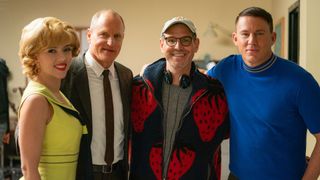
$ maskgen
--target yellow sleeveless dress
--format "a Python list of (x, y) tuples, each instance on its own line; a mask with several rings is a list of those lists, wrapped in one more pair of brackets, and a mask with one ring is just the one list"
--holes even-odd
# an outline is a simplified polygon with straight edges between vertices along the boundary
[[(76, 110), (63, 94), (63, 96), (68, 104), (67, 105), (63, 104), (56, 100), (51, 92), (43, 85), (34, 81), (30, 81), (22, 96), (21, 105), (27, 97), (33, 94), (39, 94), (44, 96), (53, 107), (53, 115), (51, 121), (47, 125), (44, 139), (42, 147), (42, 151), (38, 168), (40, 175), (42, 180), (74, 180), (76, 176), (76, 171), (77, 163), (79, 152), (80, 142), (82, 134), (87, 134), (86, 126), (82, 126), (79, 120), (73, 116), (65, 112), (59, 105), (74, 111)], [(23, 177), (20, 179), (24, 179)]]

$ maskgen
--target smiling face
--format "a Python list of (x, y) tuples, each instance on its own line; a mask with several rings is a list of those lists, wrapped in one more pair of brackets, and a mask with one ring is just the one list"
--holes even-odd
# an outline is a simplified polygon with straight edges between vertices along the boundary
[(107, 11), (102, 14), (94, 20), (91, 24), (90, 28), (87, 33), (87, 38), (89, 45), (89, 51), (95, 60), (101, 65), (106, 68), (108, 68), (116, 58), (120, 52), (124, 35), (124, 24), (119, 15), (111, 11)]
[[(48, 59), (48, 61), (43, 63), (48, 63), (56, 58), (49, 58), (44, 55), (54, 54), (61, 51), (65, 51), (68, 55), (69, 60), (69, 51), (71, 52), (71, 56), (74, 57), (78, 56), (80, 44), (76, 30), (72, 26), (65, 22), (53, 17), (45, 17), (43, 18), (38, 18), (32, 21), (27, 25), (23, 29), (21, 36), (20, 43), (19, 54), (23, 69), (23, 73), (29, 78), (33, 80), (38, 79), (39, 72), (48, 70), (45, 68), (40, 69), (39, 62), (40, 64), (41, 59)], [(63, 50), (60, 49), (65, 46), (69, 47)], [(63, 69), (62, 65), (57, 67), (59, 67)]]
[[(182, 24), (176, 24), (168, 28), (161, 39), (160, 40), (160, 48), (165, 57), (167, 62), (167, 67), (165, 68), (171, 72), (177, 72), (177, 71), (183, 74), (188, 74), (190, 73), (191, 63), (193, 59), (194, 55), (198, 50), (199, 46), (199, 39), (195, 37), (194, 36), (193, 34), (187, 26)], [(186, 37), (192, 37), (192, 41), (190, 45), (184, 45), (180, 42), (185, 40)], [(171, 46), (170, 47), (166, 41), (166, 39), (169, 40), (173, 38), (178, 39), (175, 45)]]
[(36, 59), (37, 59), (39, 67), (39, 73), (37, 77), (38, 81), (46, 82), (54, 80), (59, 80), (63, 79), (66, 75), (70, 65), (73, 56), (72, 55), (72, 51), (73, 49), (70, 45), (66, 44), (64, 45), (60, 45), (56, 47), (50, 47), (46, 49), (45, 49), (38, 54)]
[(272, 54), (272, 50), (271, 48), (274, 43), (276, 39), (276, 34), (270, 31), (269, 25), (266, 21), (259, 17), (249, 16), (243, 16), (239, 18), (239, 19), (236, 25), (236, 32), (233, 33), (232, 36), (234, 44), (238, 47), (238, 50), (241, 54), (244, 61), (247, 65), (251, 67), (255, 67), (264, 63), (270, 58)]

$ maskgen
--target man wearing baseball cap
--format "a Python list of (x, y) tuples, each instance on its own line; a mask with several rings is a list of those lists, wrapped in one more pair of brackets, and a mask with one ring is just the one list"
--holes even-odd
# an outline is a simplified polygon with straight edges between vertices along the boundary
[(192, 60), (199, 47), (199, 40), (196, 33), (196, 28), (193, 22), (183, 17), (175, 17), (165, 22), (160, 35), (160, 48), (164, 57), (149, 65), (144, 71), (142, 75), (134, 78), (132, 90), (131, 119), (133, 128), (132, 139), (132, 156), (130, 172), (130, 179), (134, 180), (147, 179), (220, 179), (220, 144), (224, 138), (228, 136), (229, 128), (228, 109), (224, 89), (218, 81), (200, 73)]

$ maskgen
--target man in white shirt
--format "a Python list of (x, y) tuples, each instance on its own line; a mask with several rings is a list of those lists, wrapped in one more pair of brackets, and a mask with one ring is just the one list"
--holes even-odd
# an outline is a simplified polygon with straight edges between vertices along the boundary
[[(67, 76), (62, 85), (62, 90), (71, 101), (87, 124), (88, 130), (88, 137), (84, 138), (80, 148), (79, 159), (77, 173), (77, 179), (105, 179), (118, 180), (127, 179), (128, 169), (128, 138), (130, 111), (130, 104), (129, 104), (131, 93), (132, 71), (126, 67), (115, 61), (121, 49), (124, 36), (125, 25), (121, 16), (116, 12), (112, 10), (103, 10), (96, 13), (92, 18), (91, 25), (87, 32), (87, 38), (89, 46), (88, 51), (73, 61)], [(111, 112), (106, 112), (107, 104), (109, 99), (112, 99), (111, 106), (113, 106), (112, 114), (113, 114), (113, 143), (113, 153), (108, 152), (108, 132), (110, 132), (107, 122), (107, 117)], [(105, 98), (104, 72), (108, 71), (107, 77), (110, 83), (111, 93), (111, 97)], [(110, 162), (105, 157), (112, 153), (112, 158)]]

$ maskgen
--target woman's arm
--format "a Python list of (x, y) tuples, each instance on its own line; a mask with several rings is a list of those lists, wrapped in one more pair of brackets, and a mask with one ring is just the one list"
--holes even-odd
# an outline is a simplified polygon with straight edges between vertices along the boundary
[(19, 122), (18, 120), (19, 126), (19, 142), (21, 158), (21, 166), (22, 170), (25, 180), (41, 180), (40, 175), (38, 171), (38, 166), (42, 149), (42, 145), (46, 128), (46, 125), (49, 121), (51, 119), (52, 109), (51, 105), (48, 102), (45, 97), (35, 94), (28, 97), (22, 105), (20, 111)]

